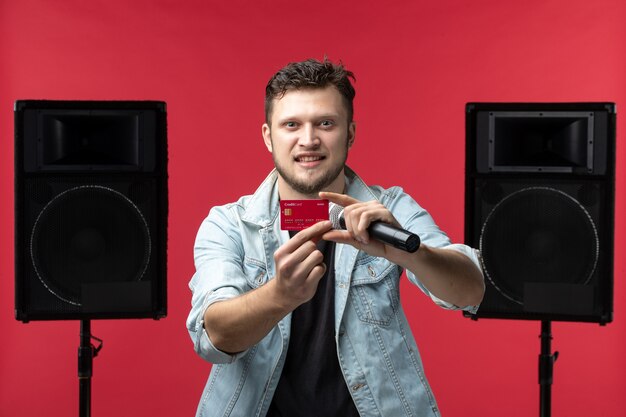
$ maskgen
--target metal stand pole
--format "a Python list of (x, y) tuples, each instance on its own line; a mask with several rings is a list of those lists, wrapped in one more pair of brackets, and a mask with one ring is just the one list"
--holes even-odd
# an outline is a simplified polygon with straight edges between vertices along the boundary
[[(96, 338), (91, 335), (90, 324), (90, 320), (81, 320), (80, 331), (80, 346), (78, 350), (78, 367), (79, 389), (79, 417), (91, 417), (91, 380), (93, 372), (93, 358), (96, 357), (102, 346), (102, 340)], [(92, 338), (99, 342), (99, 346), (94, 346), (91, 342)]]
[(551, 413), (551, 386), (553, 382), (553, 368), (558, 356), (558, 352), (552, 354), (551, 349), (551, 342), (552, 338), (551, 331), (551, 321), (541, 321), (541, 353), (539, 356), (539, 373), (540, 395), (540, 417), (550, 417)]

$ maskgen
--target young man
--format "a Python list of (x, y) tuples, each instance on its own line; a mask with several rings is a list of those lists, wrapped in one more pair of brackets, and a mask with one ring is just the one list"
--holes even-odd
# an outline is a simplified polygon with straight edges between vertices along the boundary
[[(451, 244), (447, 236), (437, 227), (428, 213), (398, 187), (367, 186), (345, 163), (354, 138), (352, 73), (328, 61), (309, 60), (287, 65), (271, 78), (266, 89), (266, 121), (261, 130), (276, 167), (253, 195), (245, 196), (235, 203), (213, 208), (200, 228), (195, 245), (196, 272), (191, 281), (192, 307), (187, 323), (197, 354), (214, 364), (198, 409), (197, 416), (316, 416), (439, 416), (439, 411), (423, 372), (419, 354), (399, 299), (399, 278), (405, 269), (409, 280), (444, 308), (475, 311), (484, 294), (484, 282), (475, 251), (465, 245)], [(279, 200), (324, 198), (344, 207), (346, 230), (332, 230), (329, 221), (322, 221), (296, 234), (280, 230)], [(410, 254), (370, 238), (366, 229), (374, 221), (388, 223), (418, 233), (422, 242), (418, 251)]]

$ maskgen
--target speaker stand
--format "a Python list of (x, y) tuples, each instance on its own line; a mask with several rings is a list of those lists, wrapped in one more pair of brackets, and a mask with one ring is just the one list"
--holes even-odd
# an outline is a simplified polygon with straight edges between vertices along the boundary
[[(79, 417), (90, 417), (91, 413), (91, 382), (93, 366), (93, 358), (97, 356), (103, 345), (102, 340), (92, 336), (90, 328), (90, 320), (81, 320), (80, 327), (80, 346), (78, 350), (78, 367), (79, 389)], [(91, 343), (92, 339), (100, 343), (96, 346)]]
[(559, 354), (558, 352), (551, 353), (551, 342), (552, 338), (551, 331), (551, 321), (547, 320), (542, 320), (541, 325), (541, 353), (539, 356), (539, 373), (540, 395), (540, 417), (550, 417), (551, 413), (551, 386), (553, 382), (553, 368)]

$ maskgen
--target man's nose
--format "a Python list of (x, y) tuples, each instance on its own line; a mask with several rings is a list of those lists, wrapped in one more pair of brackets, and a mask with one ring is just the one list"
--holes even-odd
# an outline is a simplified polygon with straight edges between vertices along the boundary
[(315, 147), (319, 146), (320, 140), (317, 131), (313, 125), (307, 123), (302, 130), (302, 133), (299, 139), (299, 145), (307, 147)]

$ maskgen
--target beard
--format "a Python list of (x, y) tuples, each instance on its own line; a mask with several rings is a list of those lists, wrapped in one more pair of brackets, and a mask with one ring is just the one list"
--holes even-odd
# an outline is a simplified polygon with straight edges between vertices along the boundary
[(341, 162), (331, 167), (321, 176), (316, 178), (312, 178), (308, 180), (297, 178), (289, 173), (273, 155), (275, 168), (281, 177), (292, 189), (301, 194), (308, 195), (317, 195), (318, 192), (322, 191), (332, 183), (343, 171), (347, 157), (347, 151)]
[(347, 159), (349, 147), (346, 134), (346, 143), (345, 152), (341, 159), (334, 165), (329, 167), (329, 169), (322, 175), (316, 178), (311, 177), (306, 179), (298, 178), (294, 175), (291, 175), (288, 170), (284, 167), (273, 152), (272, 156), (276, 170), (288, 186), (300, 194), (309, 195), (316, 195), (330, 185), (343, 171)]

